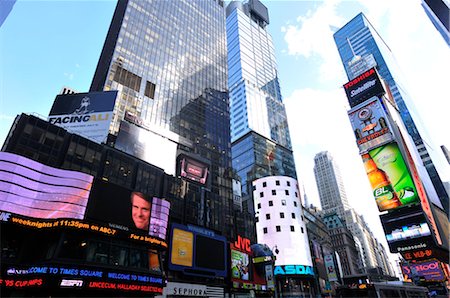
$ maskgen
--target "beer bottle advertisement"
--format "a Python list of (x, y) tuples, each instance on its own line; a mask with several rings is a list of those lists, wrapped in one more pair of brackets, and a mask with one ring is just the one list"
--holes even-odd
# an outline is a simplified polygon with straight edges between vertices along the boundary
[(398, 146), (396, 143), (390, 143), (371, 150), (369, 153), (378, 168), (385, 172), (389, 179), (395, 192), (400, 200), (402, 205), (406, 205), (419, 202), (418, 194), (412, 178)]
[(374, 197), (376, 201), (379, 212), (396, 208), (402, 205), (388, 177), (385, 172), (379, 169), (376, 165), (374, 161), (369, 154), (363, 154), (362, 157), (368, 178), (372, 188)]

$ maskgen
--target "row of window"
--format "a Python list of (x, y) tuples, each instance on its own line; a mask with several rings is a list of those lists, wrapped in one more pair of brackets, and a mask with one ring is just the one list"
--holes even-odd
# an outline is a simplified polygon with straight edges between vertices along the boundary
[[(275, 225), (276, 231), (277, 232), (281, 232), (281, 226), (277, 225), (276, 227)], [(263, 233), (266, 234), (268, 233), (268, 228), (266, 227), (263, 228)], [(290, 230), (291, 232), (295, 232), (295, 227), (291, 225), (290, 228)], [(303, 227), (299, 228), (301, 229), (301, 233), (304, 233), (304, 231)]]
[[(278, 180), (275, 181), (276, 186), (280, 186), (280, 181)], [(288, 186), (292, 186), (291, 185), (290, 181), (286, 181), (286, 185)], [(267, 187), (267, 182), (263, 182), (262, 185), (263, 187)], [(256, 190), (256, 185), (254, 185), (253, 188), (253, 190)]]
[[(273, 190), (271, 191), (272, 195), (277, 195), (277, 191), (275, 190)], [(286, 189), (285, 191), (285, 195), (289, 196), (290, 192), (289, 194), (289, 190)], [(260, 196), (261, 198), (264, 197), (264, 192), (260, 192)], [(298, 197), (298, 193), (296, 191), (295, 193), (295, 197)]]
[[(279, 212), (280, 218), (285, 218), (285, 214), (284, 212), (280, 212), (280, 214)], [(271, 214), (267, 213), (266, 216), (266, 220), (270, 220), (271, 218)], [(297, 218), (296, 217), (295, 213), (291, 213), (292, 220), (293, 219)], [(255, 218), (256, 222), (259, 222), (259, 217), (257, 217)], [(303, 221), (304, 220), (303, 216), (301, 216), (301, 220)]]
[[(281, 200), (281, 204), (282, 206), (286, 206), (286, 200)], [(274, 201), (270, 200), (268, 202), (269, 207), (273, 206), (273, 202)], [(258, 203), (257, 206), (258, 209), (261, 209), (261, 203)], [(292, 202), (294, 203), (294, 207), (297, 207), (298, 205), (296, 201)]]

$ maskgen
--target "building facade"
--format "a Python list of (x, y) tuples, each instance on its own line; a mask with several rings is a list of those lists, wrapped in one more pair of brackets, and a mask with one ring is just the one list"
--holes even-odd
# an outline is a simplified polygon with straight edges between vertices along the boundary
[(448, 216), (449, 210), (449, 196), (444, 187), (434, 163), (439, 164), (438, 159), (442, 158), (437, 155), (430, 158), (430, 152), (438, 152), (432, 148), (427, 148), (431, 142), (423, 139), (424, 135), (423, 127), (417, 127), (414, 120), (416, 113), (412, 102), (403, 83), (404, 81), (401, 76), (393, 55), (388, 46), (367, 19), (362, 12), (360, 13), (335, 33), (334, 38), (336, 44), (345, 70), (349, 81), (353, 79), (361, 72), (355, 72), (355, 66), (353, 62), (357, 56), (366, 61), (367, 69), (360, 69), (363, 71), (376, 65), (377, 70), (381, 77), (386, 81), (396, 105), (399, 110), (401, 118), (418, 151), (441, 203)]
[(350, 208), (338, 165), (335, 161), (333, 157), (328, 151), (317, 153), (314, 159), (314, 172), (322, 209), (324, 213), (336, 212), (343, 220), (345, 218), (344, 211)]
[(295, 167), (285, 109), (282, 99), (272, 39), (267, 30), (269, 19), (267, 8), (257, 0), (252, 0), (244, 3), (240, 1), (233, 1), (227, 7), (227, 16), (228, 82), (230, 97), (231, 134), (233, 167), (241, 179), (244, 208), (250, 212), (254, 212), (253, 208), (251, 182), (257, 178), (280, 175), (296, 178)]
[[(168, 173), (179, 174), (183, 156), (196, 160), (207, 167), (208, 178), (206, 184), (199, 187), (187, 181), (186, 189), (198, 189), (199, 195), (189, 197), (186, 203), (191, 209), (187, 211), (188, 223), (203, 226), (235, 240), (233, 219), (229, 115), (227, 84), (225, 14), (222, 0), (195, 1), (150, 1), (120, 0), (117, 5), (91, 85), (90, 91), (118, 90), (119, 94), (115, 105), (108, 143), (132, 155), (139, 151), (164, 163), (161, 167)], [(175, 144), (172, 149), (159, 154), (154, 142)], [(143, 131), (152, 137), (153, 143), (138, 142), (140, 134), (132, 131)], [(133, 150), (126, 146), (131, 143), (138, 143)]]

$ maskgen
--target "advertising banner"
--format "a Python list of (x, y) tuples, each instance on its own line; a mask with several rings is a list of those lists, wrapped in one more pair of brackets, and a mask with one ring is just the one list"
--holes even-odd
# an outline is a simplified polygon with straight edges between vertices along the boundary
[(334, 263), (333, 256), (331, 255), (325, 255), (324, 257), (325, 265), (328, 277), (329, 282), (334, 281), (338, 281), (336, 270)]
[(267, 286), (268, 289), (274, 289), (275, 287), (273, 272), (273, 266), (270, 264), (265, 266), (265, 274)]
[(419, 201), (417, 190), (398, 146), (396, 143), (390, 143), (369, 151), (369, 154), (362, 155), (363, 160), (367, 175), (372, 188), (374, 197), (376, 200), (379, 211), (392, 210), (402, 206), (420, 202)]
[(447, 279), (442, 269), (439, 260), (429, 260), (424, 262), (416, 263), (403, 263), (401, 266), (402, 272), (406, 279), (415, 280), (413, 279), (421, 278), (428, 282), (441, 282)]
[(175, 175), (177, 147), (177, 143), (146, 129), (130, 123), (122, 121), (120, 125), (120, 129), (115, 144), (115, 148), (136, 157), (162, 169), (168, 174)]
[(184, 274), (208, 277), (223, 277), (227, 276), (227, 258), (226, 254), (227, 248), (227, 241), (225, 237), (217, 235), (212, 231), (199, 227), (190, 225), (186, 226), (178, 224), (172, 224), (171, 242), (171, 246), (169, 250), (169, 270), (182, 271)]
[(364, 153), (371, 149), (387, 143), (393, 141), (393, 136), (391, 128), (388, 122), (388, 118), (381, 101), (378, 97), (374, 97), (348, 111), (348, 115), (355, 135), (360, 153)]
[(343, 85), (345, 91), (350, 105), (352, 108), (370, 98), (374, 96), (379, 96), (385, 93), (383, 86), (375, 68), (372, 68), (358, 76), (354, 79), (350, 81)]
[(86, 214), (87, 219), (103, 222), (110, 224), (117, 228), (125, 230), (136, 230), (161, 239), (166, 238), (170, 206), (169, 202), (156, 197), (150, 198), (145, 195), (99, 179), (96, 179), (93, 186)]
[(80, 219), (84, 218), (93, 180), (93, 176), (79, 172), (59, 169), (47, 166), (22, 156), (5, 152), (0, 152), (0, 210), (34, 218), (47, 219), (67, 218)]
[(250, 280), (250, 267), (251, 269), (249, 255), (245, 253), (235, 250), (231, 249), (231, 276), (233, 279), (237, 279), (246, 281)]
[(58, 95), (55, 100), (49, 114), (48, 121), (53, 124), (60, 126), (66, 129), (70, 132), (79, 134), (95, 142), (100, 143), (105, 142), (108, 135), (109, 129), (118, 92), (119, 91), (105, 91), (103, 92), (96, 92), (82, 93)]

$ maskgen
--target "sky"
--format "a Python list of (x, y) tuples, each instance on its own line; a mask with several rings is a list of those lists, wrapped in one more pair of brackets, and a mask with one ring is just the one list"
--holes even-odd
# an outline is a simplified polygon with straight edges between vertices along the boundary
[[(375, 204), (347, 115), (348, 105), (342, 85), (347, 81), (333, 38), (333, 31), (341, 27), (360, 12), (364, 13), (390, 48), (406, 80), (405, 84), (420, 118), (415, 119), (420, 131), (432, 148), (431, 155), (439, 158), (437, 164), (443, 181), (450, 181), (450, 170), (439, 148), (442, 144), (450, 149), (449, 117), (450, 105), (447, 92), (449, 83), (450, 51), (444, 40), (431, 23), (420, 4), (420, 0), (372, 1), (294, 1), (262, 0), (269, 10), (270, 22), (268, 29), (273, 38), (279, 70), (279, 77), (287, 112), (298, 177), (305, 188), (309, 203), (320, 206), (313, 170), (315, 153), (326, 150), (330, 151), (340, 167), (350, 205), (363, 215), (377, 238), (387, 247)], [(18, 0), (9, 15), (0, 28), (0, 145), (4, 142), (15, 116), (23, 112), (47, 116), (55, 97), (64, 85), (81, 92), (88, 91), (115, 7), (116, 2), (111, 0), (37, 1)]]

